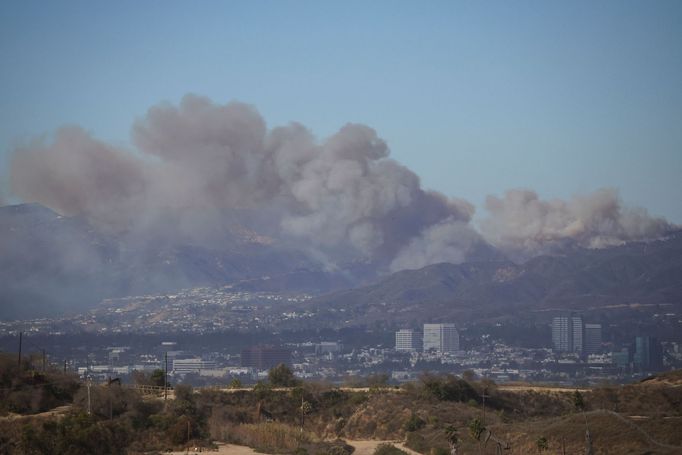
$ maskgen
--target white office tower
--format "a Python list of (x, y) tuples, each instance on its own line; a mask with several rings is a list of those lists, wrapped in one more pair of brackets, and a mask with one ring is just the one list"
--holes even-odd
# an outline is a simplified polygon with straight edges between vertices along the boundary
[(430, 350), (434, 350), (440, 353), (454, 353), (459, 351), (459, 335), (454, 323), (443, 323), (441, 324), (424, 324), (423, 345), (423, 350), (426, 352)]
[(591, 354), (600, 353), (602, 350), (601, 346), (602, 342), (602, 328), (601, 324), (593, 324), (587, 323), (583, 326), (585, 327), (584, 334), (584, 349), (587, 354)]
[(552, 338), (554, 349), (561, 352), (572, 352), (583, 353), (583, 323), (582, 316), (572, 315), (570, 316), (561, 316), (553, 318), (552, 325)]
[(554, 349), (561, 352), (567, 352), (571, 351), (571, 345), (570, 318), (561, 316), (563, 317), (554, 317), (552, 323), (552, 338)]
[(401, 329), (395, 333), (395, 347), (396, 351), (417, 351), (419, 347), (419, 333), (411, 329)]
[(583, 331), (584, 329), (582, 317), (574, 315), (571, 318), (573, 335), (572, 344), (572, 351), (581, 354), (583, 351)]

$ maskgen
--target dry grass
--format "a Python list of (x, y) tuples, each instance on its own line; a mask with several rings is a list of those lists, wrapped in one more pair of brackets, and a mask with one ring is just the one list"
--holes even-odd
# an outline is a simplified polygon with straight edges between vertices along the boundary
[(248, 446), (254, 448), (259, 451), (269, 453), (289, 453), (304, 445), (319, 441), (315, 435), (286, 424), (274, 422), (251, 424), (244, 424), (225, 428), (222, 440), (237, 444)]

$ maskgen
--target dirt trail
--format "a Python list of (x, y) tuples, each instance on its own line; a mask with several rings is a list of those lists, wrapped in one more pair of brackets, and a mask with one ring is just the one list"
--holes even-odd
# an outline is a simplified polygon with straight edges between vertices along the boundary
[[(386, 443), (390, 443), (411, 455), (420, 455), (420, 454), (406, 447), (401, 442), (386, 440), (346, 440), (349, 445), (355, 447), (354, 455), (372, 455), (379, 444)], [(208, 451), (205, 449), (201, 452), (190, 449), (189, 453), (192, 454), (198, 453), (240, 455), (264, 455), (260, 452), (257, 452), (252, 448), (245, 446), (230, 444), (218, 443), (219, 447), (217, 451)], [(171, 452), (171, 455), (179, 455), (188, 454), (187, 450)]]
[(197, 453), (216, 454), (244, 455), (263, 455), (263, 453), (257, 452), (253, 449), (249, 447), (245, 446), (230, 444), (218, 443), (218, 451), (211, 451), (203, 448), (201, 452), (197, 450), (190, 449), (189, 452), (187, 450), (179, 451), (169, 452), (170, 455), (183, 455), (188, 453), (193, 454)]
[(389, 443), (395, 446), (411, 455), (422, 455), (404, 446), (402, 442), (391, 440), (354, 440), (346, 439), (347, 443), (356, 448), (352, 455), (372, 455), (377, 446), (383, 443)]
[(19, 414), (11, 413), (5, 416), (0, 416), (0, 420), (17, 420), (37, 418), (44, 418), (62, 415), (66, 414), (70, 410), (72, 406), (70, 405), (63, 405), (44, 412), (35, 414)]

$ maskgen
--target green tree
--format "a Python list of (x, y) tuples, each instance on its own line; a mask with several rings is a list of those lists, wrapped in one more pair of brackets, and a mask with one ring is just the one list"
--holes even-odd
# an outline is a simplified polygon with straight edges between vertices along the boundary
[(150, 385), (156, 386), (159, 387), (163, 387), (166, 383), (166, 379), (164, 370), (160, 369), (156, 369), (151, 373), (150, 378)]
[(410, 417), (404, 425), (404, 429), (409, 432), (417, 431), (425, 426), (426, 422), (416, 414), (413, 412)]
[(445, 432), (446, 438), (450, 447), (451, 455), (457, 455), (457, 448), (459, 444), (459, 437), (456, 428), (452, 425), (450, 425), (445, 428)]
[(545, 451), (549, 449), (549, 446), (548, 441), (546, 437), (542, 436), (543, 437), (539, 437), (536, 441), (536, 445), (538, 449), (538, 453), (539, 452)]
[(579, 411), (584, 411), (585, 409), (585, 403), (582, 394), (577, 390), (576, 390), (573, 395), (573, 404), (576, 410)]
[(269, 397), (270, 393), (271, 393), (271, 389), (270, 385), (266, 384), (259, 380), (255, 385), (253, 389), (254, 394), (258, 400), (263, 400)]
[(468, 426), (469, 432), (472, 438), (477, 441), (480, 441), (482, 434), (485, 430), (485, 428), (479, 418), (475, 418), (470, 421)]
[(482, 452), (481, 439), (483, 433), (486, 429), (482, 422), (477, 418), (475, 418), (470, 421), (468, 427), (470, 435), (478, 444), (479, 448), (479, 452), (483, 453)]
[(232, 389), (237, 389), (242, 388), (242, 382), (237, 378), (233, 378), (230, 383), (229, 387)]
[(152, 373), (148, 375), (143, 372), (135, 370), (132, 374), (134, 382), (139, 385), (155, 386), (160, 387), (164, 387), (164, 381), (165, 375), (164, 370), (160, 369), (155, 369)]
[(268, 379), (271, 385), (277, 387), (293, 387), (298, 385), (299, 381), (295, 377), (293, 373), (290, 368), (283, 363), (281, 363), (273, 368), (268, 372)]

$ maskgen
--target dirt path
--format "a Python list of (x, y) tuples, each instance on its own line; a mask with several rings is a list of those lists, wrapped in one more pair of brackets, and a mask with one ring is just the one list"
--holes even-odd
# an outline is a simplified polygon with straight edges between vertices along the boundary
[(5, 416), (0, 416), (0, 420), (10, 420), (8, 421), (17, 420), (37, 418), (45, 418), (57, 416), (66, 414), (71, 408), (71, 405), (63, 405), (44, 412), (35, 414), (17, 414), (11, 413)]
[[(346, 440), (348, 444), (356, 448), (353, 455), (372, 455), (379, 444), (386, 443), (392, 444), (411, 455), (420, 455), (420, 454), (406, 447), (401, 443), (396, 441), (382, 440)], [(205, 451), (200, 452), (194, 450), (186, 451), (177, 451), (169, 453), (172, 455), (177, 455), (201, 453), (212, 454), (247, 455), (264, 455), (260, 452), (257, 452), (250, 447), (232, 444), (218, 443), (219, 447), (217, 451)]]
[(186, 450), (180, 451), (170, 452), (171, 455), (183, 455), (188, 453), (193, 454), (197, 453), (216, 454), (244, 455), (263, 455), (262, 453), (258, 452), (251, 448), (246, 446), (237, 445), (222, 443), (218, 443), (218, 451), (209, 451), (205, 449), (201, 452), (193, 450), (188, 451)]
[(387, 440), (354, 440), (346, 439), (347, 443), (355, 448), (353, 455), (372, 455), (374, 452), (377, 446), (383, 443), (389, 443), (395, 446), (411, 455), (422, 455), (404, 446), (402, 442)]

